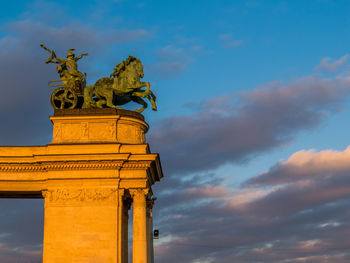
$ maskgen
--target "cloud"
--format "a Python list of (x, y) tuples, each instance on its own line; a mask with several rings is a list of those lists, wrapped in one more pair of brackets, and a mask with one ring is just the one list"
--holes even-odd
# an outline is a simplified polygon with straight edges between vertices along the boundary
[(324, 78), (317, 76), (307, 76), (285, 85), (269, 86), (247, 92), (218, 97), (208, 101), (203, 101), (197, 104), (197, 111), (191, 114), (166, 118), (155, 124), (149, 139), (153, 150), (160, 153), (164, 164), (164, 168), (167, 174), (184, 173), (214, 169), (226, 163), (239, 163), (247, 160), (256, 154), (267, 151), (273, 148), (284, 146), (292, 140), (299, 131), (315, 128), (332, 113), (339, 111), (343, 102), (350, 92), (349, 81), (346, 77)]
[[(99, 58), (113, 46), (117, 44), (128, 43), (145, 39), (152, 34), (145, 29), (115, 29), (107, 28), (100, 30), (68, 20), (65, 26), (53, 26), (26, 18), (3, 26), (4, 34), (0, 39), (0, 63), (2, 69), (0, 73), (0, 91), (2, 95), (0, 99), (0, 117), (2, 121), (2, 128), (0, 132), (1, 145), (23, 145), (29, 141), (33, 144), (43, 144), (50, 141), (50, 125), (47, 121), (47, 113), (52, 112), (49, 100), (52, 88), (47, 87), (47, 82), (58, 78), (54, 65), (47, 65), (43, 62), (50, 55), (38, 45), (43, 43), (50, 48), (54, 49), (59, 57), (64, 57), (68, 49), (72, 47), (77, 48), (77, 53), (86, 52), (90, 53), (88, 57), (84, 59), (84, 63), (80, 64), (80, 70), (87, 73), (89, 82), (95, 76), (89, 72), (94, 72)], [(22, 134), (24, 129), (26, 133)]]
[(226, 34), (223, 34), (219, 35), (219, 39), (221, 43), (224, 48), (231, 48), (239, 46), (244, 42), (241, 40), (236, 40), (234, 39), (232, 34), (230, 33)]
[[(2, 27), (2, 33), (0, 37), (0, 117), (1, 121), (0, 138), (0, 145), (25, 145), (29, 143), (33, 145), (42, 145), (50, 142), (52, 131), (48, 116), (53, 112), (49, 100), (52, 89), (47, 86), (47, 82), (58, 78), (54, 65), (46, 65), (44, 61), (49, 55), (46, 51), (40, 48), (39, 44), (44, 43), (50, 48), (54, 49), (59, 57), (64, 57), (68, 48), (75, 47), (78, 53), (87, 51), (90, 53), (82, 65), (79, 64), (80, 70), (90, 72), (89, 68), (94, 68), (99, 56), (104, 56), (116, 44), (141, 41), (150, 36), (148, 30), (138, 29), (124, 29), (106, 28), (102, 30), (75, 23), (70, 20), (65, 20), (66, 24), (62, 26), (58, 25), (53, 26), (30, 19), (25, 18), (16, 22), (10, 23)], [(41, 262), (42, 255), (43, 221), (43, 200), (23, 200), (15, 202), (12, 200), (2, 199), (0, 203), (1, 212), (0, 217), (0, 262), (13, 263), (21, 262), (36, 263)]]
[(43, 200), (17, 200), (1, 199), (0, 206), (2, 212), (0, 215), (0, 261), (8, 263), (25, 262), (41, 262), (42, 253), (44, 208)]
[[(338, 152), (346, 161), (347, 155), (341, 152), (331, 151), (324, 156), (338, 165), (332, 168), (331, 162), (323, 164), (315, 151), (306, 151), (294, 155), (285, 163), (281, 163), (255, 178), (276, 169), (275, 175), (263, 180), (248, 181), (239, 189), (232, 190), (225, 185), (224, 179), (212, 173), (203, 172), (208, 169), (214, 169), (226, 163), (235, 163), (245, 161), (255, 155), (289, 143), (299, 131), (315, 128), (330, 114), (338, 111), (349, 93), (349, 81), (344, 77), (327, 79), (319, 76), (309, 76), (284, 85), (280, 84), (248, 92), (218, 97), (198, 103), (195, 113), (166, 119), (159, 122), (150, 135), (152, 150), (160, 153), (167, 176), (159, 187), (157, 204), (154, 210), (160, 214), (155, 219), (155, 224), (160, 228), (161, 238), (156, 246), (156, 262), (200, 262), (231, 263), (233, 258), (239, 262), (320, 262), (327, 260), (338, 263), (349, 262), (350, 256), (348, 250), (350, 243), (346, 236), (350, 231), (349, 186), (346, 165), (341, 166), (340, 157), (334, 157)], [(108, 29), (102, 32), (84, 25), (67, 26), (49, 26), (36, 22), (24, 21), (8, 25), (6, 36), (0, 39), (0, 61), (4, 70), (0, 74), (0, 88), (3, 96), (0, 100), (0, 115), (3, 124), (0, 130), (1, 144), (22, 144), (29, 141), (40, 144), (48, 142), (51, 135), (46, 115), (51, 109), (47, 99), (51, 91), (46, 85), (47, 81), (57, 78), (55, 70), (42, 62), (47, 56), (38, 46), (42, 39), (47, 39), (47, 45), (54, 47), (62, 54), (73, 45), (83, 51), (105, 52), (111, 45), (125, 41), (141, 41), (149, 36), (148, 31), (137, 29), (129, 31)], [(42, 225), (42, 212), (39, 205), (25, 203), (16, 205), (7, 200), (1, 205), (0, 244), (0, 262), (17, 262), (23, 260), (36, 262), (41, 253)], [(163, 75), (172, 76), (185, 72), (191, 60), (188, 49), (169, 45), (159, 50), (158, 56), (160, 63), (158, 68)], [(284, 168), (300, 166), (299, 174)], [(296, 178), (304, 178), (308, 180), (297, 179), (291, 183), (288, 179), (287, 173)], [(197, 172), (189, 177), (188, 172)], [(39, 209), (31, 211), (34, 206)]]
[[(213, 194), (208, 191), (203, 191), (207, 186), (199, 176), (187, 186), (185, 181), (176, 184), (174, 192), (167, 197), (174, 202), (163, 203), (163, 195), (158, 200), (157, 206), (160, 212), (155, 216), (162, 221), (157, 224), (161, 231), (161, 238), (157, 241), (155, 248), (156, 260), (160, 262), (215, 262), (230, 263), (233, 257), (237, 262), (280, 262), (325, 262), (329, 261), (338, 263), (347, 262), (350, 258), (349, 248), (350, 242), (346, 237), (350, 230), (350, 171), (346, 161), (349, 156), (349, 148), (343, 151), (328, 150), (317, 152), (308, 150), (295, 153), (287, 161), (277, 164), (266, 172), (256, 176), (256, 180), (248, 180), (240, 189), (230, 190), (223, 186), (223, 181), (213, 187)], [(272, 173), (274, 180), (263, 180), (262, 175), (266, 177), (268, 173)], [(188, 194), (184, 199), (178, 199), (184, 192)], [(292, 178), (286, 181), (286, 174)], [(279, 172), (271, 172), (279, 167)], [(291, 170), (283, 169), (289, 165)], [(176, 189), (183, 189), (179, 194)], [(300, 176), (303, 169), (304, 175)], [(195, 199), (200, 195), (200, 199)]]
[(161, 48), (156, 52), (157, 61), (149, 65), (148, 69), (151, 74), (156, 74), (162, 78), (167, 79), (172, 78), (181, 74), (182, 74), (188, 70), (187, 65), (193, 60), (188, 53), (198, 51), (191, 49), (194, 47), (186, 48), (180, 48), (173, 45), (168, 45)]
[(325, 78), (318, 75), (312, 75), (287, 84), (274, 83), (253, 91), (214, 98), (197, 104), (195, 113), (166, 119), (159, 122), (150, 137), (152, 149), (160, 152), (164, 169), (167, 176), (160, 186), (155, 186), (159, 198), (155, 209), (156, 226), (161, 232), (161, 239), (156, 241), (155, 252), (156, 260), (160, 262), (214, 262), (227, 263), (232, 262), (232, 258), (239, 262), (322, 262), (326, 260), (339, 263), (348, 261), (350, 257), (348, 250), (350, 243), (344, 236), (350, 231), (350, 201), (350, 167), (347, 163), (350, 152), (350, 147), (343, 151), (328, 150), (319, 152), (312, 150), (306, 150), (295, 153), (287, 161), (278, 163), (268, 170), (243, 183), (239, 189), (231, 189), (225, 185), (224, 179), (204, 171), (214, 169), (227, 162), (240, 162), (274, 147), (280, 147), (291, 141), (298, 131), (316, 128), (330, 114), (338, 112), (349, 93), (349, 79), (345, 76)]
[(319, 152), (315, 152), (314, 150), (302, 150), (293, 154), (287, 161), (278, 163), (269, 170), (251, 179), (247, 183), (247, 185), (268, 186), (268, 185), (285, 184), (298, 181), (307, 181), (318, 177), (327, 178), (338, 175), (340, 176), (344, 174), (350, 173), (350, 165), (349, 161), (350, 157), (350, 146), (343, 151), (327, 150)]
[(334, 72), (337, 70), (346, 63), (349, 57), (348, 53), (337, 60), (333, 62), (329, 62), (331, 61), (331, 58), (330, 57), (326, 57), (322, 59), (318, 65), (313, 69), (317, 70), (324, 70), (330, 72)]
[[(264, 209), (264, 212), (271, 214), (283, 211), (286, 213), (309, 209), (311, 207), (333, 202), (337, 202), (345, 198), (350, 198), (350, 166), (348, 162), (350, 155), (350, 146), (346, 150), (342, 151), (327, 150), (319, 152), (311, 151), (300, 151), (294, 154), (286, 161), (282, 163), (278, 163), (267, 171), (246, 181), (244, 186), (257, 188), (258, 187), (272, 187), (273, 191), (258, 201), (247, 204), (249, 210), (252, 206), (256, 210)], [(268, 202), (270, 209), (266, 208)]]

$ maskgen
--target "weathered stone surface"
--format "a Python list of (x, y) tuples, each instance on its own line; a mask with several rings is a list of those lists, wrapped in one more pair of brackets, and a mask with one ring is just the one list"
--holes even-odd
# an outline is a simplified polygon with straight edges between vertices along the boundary
[(50, 118), (54, 125), (53, 132), (53, 140), (50, 144), (95, 143), (116, 143), (139, 144), (145, 144), (145, 134), (149, 128), (146, 122), (137, 113), (124, 110), (106, 109), (102, 109), (98, 110), (94, 109), (77, 109), (75, 110), (55, 110), (55, 116)]
[(127, 263), (128, 210), (133, 199), (135, 204), (134, 228), (134, 263), (151, 263), (151, 229), (147, 204), (152, 194), (151, 186), (163, 177), (158, 155), (150, 153), (144, 137), (149, 126), (140, 118), (115, 109), (105, 114), (82, 111), (78, 112), (55, 112), (55, 116), (51, 117), (54, 127), (53, 141), (48, 146), (22, 147), (0, 147), (0, 197), (33, 197), (45, 199), (45, 213), (43, 263), (81, 262), (106, 263)]

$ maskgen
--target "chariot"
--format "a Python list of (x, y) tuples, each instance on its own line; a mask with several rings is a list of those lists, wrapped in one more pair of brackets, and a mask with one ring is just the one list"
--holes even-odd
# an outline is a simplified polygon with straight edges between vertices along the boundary
[(133, 56), (129, 56), (126, 60), (116, 65), (112, 74), (108, 77), (101, 78), (93, 85), (86, 86), (86, 74), (78, 71), (77, 61), (83, 57), (88, 55), (88, 53), (83, 53), (77, 57), (73, 52), (76, 49), (69, 49), (67, 53), (67, 59), (62, 59), (57, 57), (54, 51), (41, 44), (41, 47), (52, 55), (44, 62), (58, 64), (56, 68), (61, 80), (54, 80), (49, 82), (48, 86), (57, 88), (53, 92), (50, 100), (51, 104), (54, 109), (71, 109), (94, 108), (121, 108), (117, 105), (123, 105), (131, 101), (141, 104), (141, 108), (134, 110), (140, 113), (148, 107), (147, 103), (143, 98), (148, 99), (151, 104), (153, 110), (157, 111), (156, 101), (156, 97), (150, 89), (150, 83), (139, 80), (144, 77), (143, 66), (140, 60)]
[(61, 80), (57, 80), (51, 81), (47, 84), (51, 87), (56, 87), (51, 96), (50, 100), (51, 104), (54, 109), (68, 109), (81, 108), (84, 100), (83, 95), (86, 84), (86, 74), (84, 74), (82, 78), (74, 78), (67, 81)]

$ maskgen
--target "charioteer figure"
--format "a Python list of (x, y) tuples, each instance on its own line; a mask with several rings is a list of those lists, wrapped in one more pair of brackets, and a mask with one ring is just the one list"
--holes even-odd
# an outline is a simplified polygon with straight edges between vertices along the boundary
[(56, 109), (58, 108), (62, 109), (67, 108), (71, 109), (80, 106), (77, 104), (82, 104), (83, 98), (83, 92), (86, 85), (86, 74), (78, 71), (77, 61), (83, 57), (88, 55), (88, 53), (83, 53), (75, 58), (74, 49), (69, 49), (67, 53), (67, 59), (62, 59), (57, 57), (54, 51), (41, 44), (41, 47), (48, 51), (52, 55), (44, 62), (58, 64), (56, 68), (61, 80), (50, 81), (48, 85), (51, 87), (58, 87), (53, 93), (51, 97), (51, 102), (52, 106)]
[[(153, 110), (157, 111), (156, 101), (156, 97), (150, 89), (150, 83), (139, 80), (144, 77), (143, 66), (140, 60), (133, 56), (129, 56), (126, 60), (116, 65), (113, 72), (109, 77), (101, 78), (93, 85), (86, 86), (86, 74), (82, 74), (78, 69), (77, 65), (77, 61), (88, 54), (84, 53), (76, 57), (73, 52), (76, 49), (69, 49), (67, 55), (67, 59), (61, 59), (57, 57), (54, 51), (47, 48), (41, 43), (41, 47), (48, 51), (52, 55), (44, 62), (60, 64), (56, 68), (60, 76), (60, 80), (50, 81), (48, 86), (55, 87), (59, 87), (53, 93), (51, 97), (51, 104), (56, 109), (92, 108), (121, 108), (117, 105), (123, 105), (131, 101), (135, 102), (143, 106), (135, 111), (140, 113), (147, 108), (148, 104), (143, 98), (147, 98), (152, 105)], [(61, 82), (64, 84), (54, 84), (56, 82)]]

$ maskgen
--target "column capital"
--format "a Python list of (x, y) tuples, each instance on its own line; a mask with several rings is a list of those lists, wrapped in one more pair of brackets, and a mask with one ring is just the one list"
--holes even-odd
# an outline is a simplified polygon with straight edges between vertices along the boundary
[(147, 207), (148, 209), (152, 209), (157, 198), (155, 197), (151, 198), (149, 197), (146, 201)]
[(147, 197), (151, 192), (150, 189), (146, 188), (141, 188), (139, 189), (129, 189), (130, 194), (133, 199), (138, 199)]
[(44, 199), (48, 197), (49, 194), (47, 188), (46, 190), (42, 190), (41, 192), (42, 196)]

